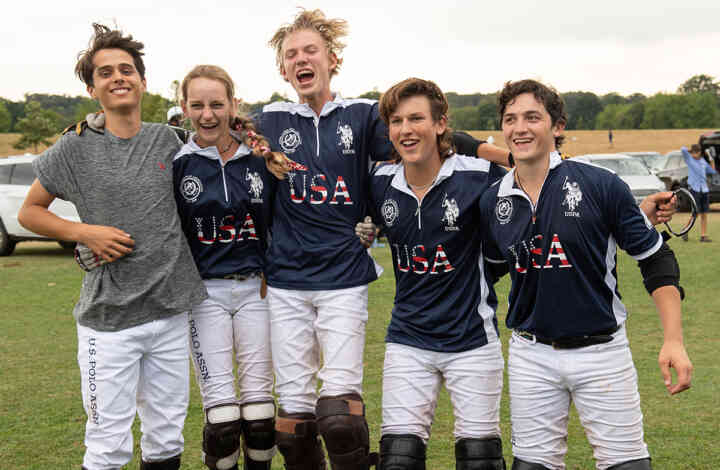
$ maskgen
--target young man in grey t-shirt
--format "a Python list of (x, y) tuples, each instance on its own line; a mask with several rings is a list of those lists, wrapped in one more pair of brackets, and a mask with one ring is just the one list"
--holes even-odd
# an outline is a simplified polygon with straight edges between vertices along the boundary
[[(19, 215), (20, 223), (29, 229), (52, 238), (83, 243), (108, 263), (86, 275), (75, 311), (78, 335), (78, 360), (81, 372), (83, 401), (87, 416), (83, 467), (87, 470), (119, 469), (131, 460), (133, 449), (131, 427), (136, 412), (141, 418), (143, 435), (141, 440), (142, 470), (178, 470), (183, 446), (182, 434), (189, 394), (189, 379), (187, 311), (207, 296), (181, 231), (172, 189), (172, 158), (181, 145), (174, 132), (165, 125), (141, 123), (141, 99), (146, 86), (141, 43), (97, 23), (90, 45), (80, 56), (75, 70), (93, 98), (97, 99), (105, 112), (105, 128), (99, 129), (81, 125), (63, 135), (58, 142), (34, 162), (36, 177)], [(56, 197), (74, 202), (83, 223), (64, 221), (46, 209)]]

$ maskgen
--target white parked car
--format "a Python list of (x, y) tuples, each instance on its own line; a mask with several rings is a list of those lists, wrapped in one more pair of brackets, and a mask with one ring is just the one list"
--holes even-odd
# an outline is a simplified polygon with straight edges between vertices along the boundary
[(653, 193), (666, 190), (665, 184), (656, 176), (652, 174), (640, 160), (623, 154), (589, 154), (580, 156), (574, 158), (588, 163), (606, 168), (617, 174), (622, 180), (628, 184), (635, 200), (638, 204), (647, 196)]
[(621, 152), (624, 154), (636, 158), (640, 159), (650, 171), (654, 174), (658, 171), (664, 168), (666, 162), (668, 157), (658, 152), (648, 151), (643, 152)]
[[(17, 243), (21, 241), (34, 240), (48, 241), (47, 238), (29, 231), (20, 225), (17, 218), (19, 210), (26, 196), (35, 177), (32, 167), (32, 161), (38, 156), (30, 154), (0, 158), (0, 256), (7, 256), (12, 254)], [(49, 208), (55, 214), (66, 219), (78, 222), (80, 221), (74, 204), (56, 198)], [(66, 248), (72, 248), (75, 243), (60, 241), (60, 245)]]

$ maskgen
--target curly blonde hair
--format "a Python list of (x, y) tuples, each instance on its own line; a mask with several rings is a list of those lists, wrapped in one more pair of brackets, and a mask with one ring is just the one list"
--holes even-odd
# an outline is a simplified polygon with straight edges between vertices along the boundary
[[(267, 158), (274, 154), (278, 154), (284, 158), (284, 154), (270, 151), (270, 145), (265, 137), (258, 133), (256, 128), (252, 120), (246, 116), (234, 115), (230, 117), (230, 128), (240, 133), (241, 139), (244, 144), (251, 148), (254, 155), (261, 156)], [(227, 72), (221, 67), (214, 65), (197, 65), (185, 76), (180, 87), (182, 94), (182, 99), (187, 101), (187, 97), (189, 85), (192, 80), (198, 78), (205, 78), (217, 81), (223, 84), (225, 87), (228, 99), (232, 103), (235, 92), (234, 82)]]
[(348, 26), (347, 21), (340, 19), (328, 19), (320, 9), (310, 10), (301, 9), (293, 22), (282, 26), (277, 30), (268, 44), (276, 51), (276, 62), (281, 75), (284, 70), (284, 65), (282, 51), (282, 47), (285, 40), (292, 33), (303, 30), (308, 30), (317, 32), (323, 39), (326, 45), (328, 54), (334, 55), (337, 59), (337, 65), (330, 73), (331, 77), (338, 73), (343, 60), (340, 55), (346, 45), (340, 39), (348, 35)]

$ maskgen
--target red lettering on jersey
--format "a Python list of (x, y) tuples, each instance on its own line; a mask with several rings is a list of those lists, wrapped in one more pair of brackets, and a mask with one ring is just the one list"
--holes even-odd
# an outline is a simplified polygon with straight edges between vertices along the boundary
[(291, 172), (292, 173), (288, 173), (288, 179), (290, 194), (291, 201), (295, 203), (302, 203), (305, 199), (307, 194), (306, 187), (306, 176), (304, 173), (302, 176), (302, 197), (298, 197), (295, 192), (294, 181), (296, 174)]
[[(527, 269), (521, 266), (519, 262), (519, 257), (517, 252), (514, 246), (510, 245), (508, 248), (509, 250), (513, 255), (515, 259), (515, 271), (522, 274), (527, 272)], [(523, 245), (524, 247), (524, 243), (523, 241)]]
[(438, 270), (441, 266), (445, 266), (446, 273), (455, 269), (450, 263), (443, 247), (439, 244), (436, 249), (435, 257), (432, 269), (429, 274), (439, 274)]
[(322, 197), (321, 199), (315, 199), (311, 193), (310, 198), (310, 204), (320, 204), (324, 203), (327, 199), (328, 192), (326, 187), (318, 184), (316, 180), (320, 179), (326, 182), (327, 178), (323, 174), (319, 174), (314, 176), (311, 180), (311, 185), (310, 189), (313, 192), (319, 193)]
[[(235, 237), (236, 231), (234, 225), (234, 221), (235, 219), (233, 215), (228, 215), (223, 218), (219, 227), (220, 232), (218, 235), (217, 241), (224, 243), (229, 243), (233, 241)], [(224, 232), (230, 235), (224, 238), (222, 236), (223, 231)]]
[(217, 234), (215, 217), (212, 217), (212, 222), (213, 228), (212, 233), (212, 237), (205, 237), (203, 226), (203, 218), (196, 218), (195, 220), (197, 228), (197, 236), (199, 241), (204, 244), (209, 245), (213, 244), (217, 238)]
[[(530, 241), (530, 253), (537, 255), (542, 255), (543, 253), (542, 248), (535, 247), (535, 241), (542, 241), (543, 236), (537, 233)], [(534, 257), (531, 257), (532, 265), (533, 268), (539, 269), (542, 267), (536, 262)]]
[[(424, 254), (425, 250), (424, 245), (416, 245), (412, 251), (413, 255), (412, 259), (414, 263), (412, 267), (413, 272), (421, 275), (427, 273), (429, 266), (428, 259), (417, 255), (417, 253), (420, 249)], [(418, 262), (420, 265), (418, 270), (417, 266)]]
[(551, 259), (559, 259), (561, 264), (557, 267), (562, 268), (568, 268), (572, 266), (568, 261), (564, 250), (560, 242), (557, 234), (554, 234), (549, 250), (549, 252), (544, 268), (552, 268)]
[(258, 240), (257, 233), (255, 229), (255, 224), (249, 212), (245, 218), (245, 220), (242, 227), (238, 233), (238, 240), (243, 239), (243, 234), (247, 234), (247, 240)]
[(338, 204), (337, 197), (342, 196), (345, 198), (344, 205), (353, 205), (348, 188), (342, 176), (338, 176), (333, 196), (329, 203), (330, 204)]
[(401, 247), (395, 243), (394, 245), (397, 256), (397, 267), (400, 272), (408, 272), (410, 269), (410, 259), (407, 247), (407, 245), (403, 245), (403, 249), (405, 253), (406, 262), (403, 266), (403, 261), (401, 257)]

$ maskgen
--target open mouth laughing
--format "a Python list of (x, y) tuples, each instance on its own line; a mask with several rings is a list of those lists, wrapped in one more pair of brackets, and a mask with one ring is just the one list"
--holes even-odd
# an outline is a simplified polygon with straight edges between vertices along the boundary
[(309, 83), (315, 78), (315, 74), (312, 70), (308, 69), (300, 69), (296, 74), (296, 80), (300, 85), (304, 85)]

